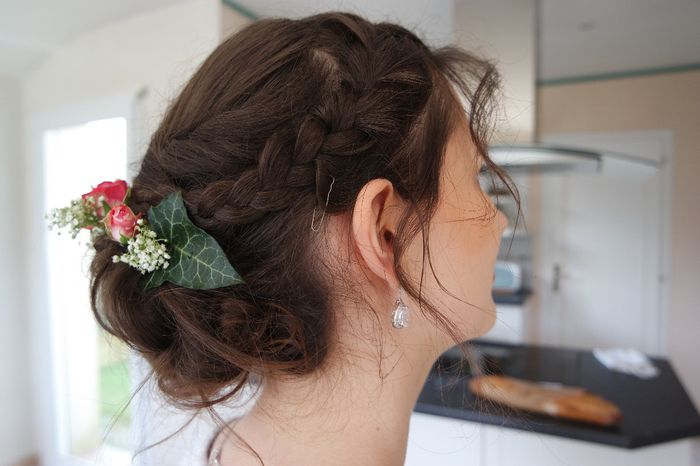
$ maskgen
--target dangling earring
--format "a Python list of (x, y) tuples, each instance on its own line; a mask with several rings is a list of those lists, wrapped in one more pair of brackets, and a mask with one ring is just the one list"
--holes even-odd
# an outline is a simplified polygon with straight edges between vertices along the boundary
[(400, 329), (406, 327), (408, 324), (408, 309), (407, 305), (403, 302), (402, 297), (403, 291), (402, 287), (399, 287), (399, 298), (395, 302), (395, 307), (393, 311), (392, 318), (392, 323), (395, 328)]

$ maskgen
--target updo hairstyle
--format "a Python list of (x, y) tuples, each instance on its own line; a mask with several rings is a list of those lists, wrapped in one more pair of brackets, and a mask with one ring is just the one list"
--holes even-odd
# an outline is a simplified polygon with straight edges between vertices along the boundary
[(437, 206), (440, 175), (449, 136), (466, 119), (472, 140), (494, 174), (519, 198), (507, 174), (489, 159), (487, 147), (500, 77), (493, 63), (452, 45), (431, 49), (409, 30), (387, 22), (374, 23), (352, 13), (329, 12), (298, 19), (273, 18), (255, 21), (224, 40), (206, 59), (168, 107), (141, 160), (128, 205), (135, 212), (145, 212), (173, 191), (181, 189), (190, 220), (215, 238), (246, 283), (212, 290), (189, 290), (168, 282), (143, 294), (137, 286), (142, 274), (125, 263), (113, 263), (112, 256), (123, 252), (121, 245), (105, 237), (98, 239), (91, 267), (91, 306), (100, 326), (143, 355), (152, 368), (159, 389), (176, 405), (194, 410), (209, 408), (236, 395), (254, 375), (261, 378), (304, 375), (321, 369), (334, 348), (334, 299), (364, 299), (356, 283), (320, 259), (316, 246), (324, 233), (320, 217), (351, 212), (359, 191), (371, 179), (386, 178), (410, 208), (401, 220), (394, 242), (396, 271), (403, 289), (421, 305), (419, 309), (458, 343), (462, 341), (453, 324), (419, 294), (419, 284), (409, 280), (401, 266), (402, 255), (411, 238), (422, 230), (427, 248), (430, 220)]

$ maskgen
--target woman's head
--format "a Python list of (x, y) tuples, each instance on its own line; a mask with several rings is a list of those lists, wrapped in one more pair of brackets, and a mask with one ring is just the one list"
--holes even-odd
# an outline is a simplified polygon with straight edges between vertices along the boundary
[[(402, 338), (399, 333), (411, 329), (412, 338), (431, 338), (437, 352), (487, 331), (495, 316), (490, 293), (492, 271), (505, 220), (481, 190), (476, 176), (482, 162), (513, 191), (506, 175), (488, 159), (489, 118), (499, 77), (492, 64), (454, 47), (430, 49), (409, 31), (391, 23), (371, 23), (353, 14), (333, 12), (297, 19), (268, 19), (255, 22), (227, 39), (208, 57), (170, 105), (145, 154), (128, 203), (134, 212), (145, 212), (175, 190), (181, 190), (190, 219), (216, 239), (246, 283), (212, 290), (191, 290), (168, 283), (142, 294), (137, 285), (141, 273), (110, 258), (121, 251), (119, 244), (106, 238), (98, 238), (92, 268), (92, 306), (100, 325), (142, 353), (152, 365), (160, 389), (175, 402), (186, 407), (209, 407), (236, 394), (253, 374), (269, 378), (312, 374), (347, 349), (338, 338), (338, 328), (354, 321), (378, 323), (373, 329), (381, 337)], [(402, 330), (390, 329), (391, 310), (400, 285), (415, 324), (419, 315), (426, 322)], [(345, 311), (351, 307), (367, 311), (350, 317)]]

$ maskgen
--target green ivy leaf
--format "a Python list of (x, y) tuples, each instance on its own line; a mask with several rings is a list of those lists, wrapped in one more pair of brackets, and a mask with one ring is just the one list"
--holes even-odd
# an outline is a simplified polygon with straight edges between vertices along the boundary
[(165, 198), (157, 205), (148, 210), (149, 225), (159, 238), (166, 238), (170, 256), (168, 268), (155, 270), (144, 277), (143, 290), (159, 286), (166, 281), (192, 289), (212, 289), (245, 282), (229, 262), (223, 250), (213, 237), (190, 221), (180, 191), (176, 191)]

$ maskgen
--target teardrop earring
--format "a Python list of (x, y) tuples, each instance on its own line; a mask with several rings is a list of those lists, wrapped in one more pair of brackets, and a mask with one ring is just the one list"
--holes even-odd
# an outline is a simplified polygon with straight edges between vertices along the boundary
[(395, 301), (395, 305), (392, 316), (392, 321), (393, 327), (398, 329), (405, 328), (408, 324), (408, 308), (406, 304), (402, 300), (403, 291), (402, 287), (399, 287), (399, 298)]

